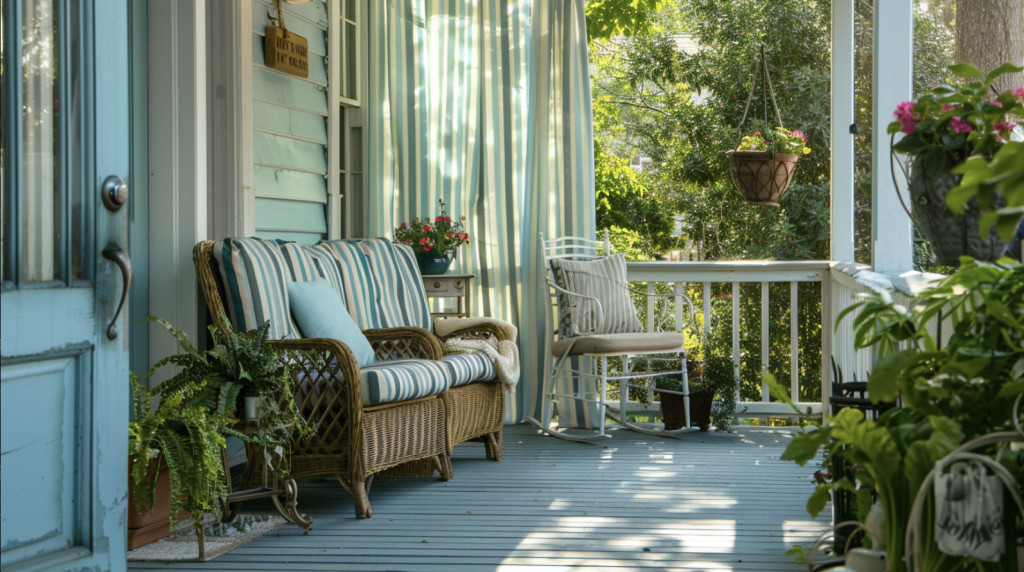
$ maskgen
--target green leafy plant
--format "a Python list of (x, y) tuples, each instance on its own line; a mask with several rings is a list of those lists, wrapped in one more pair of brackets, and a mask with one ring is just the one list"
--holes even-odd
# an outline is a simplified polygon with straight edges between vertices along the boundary
[[(225, 334), (211, 324), (209, 331), (214, 342), (214, 348), (204, 352), (198, 351), (183, 332), (176, 330), (170, 323), (152, 315), (147, 320), (164, 326), (176, 340), (183, 353), (161, 358), (143, 378), (149, 378), (159, 369), (169, 365), (175, 367), (172, 376), (152, 390), (164, 399), (178, 399), (184, 409), (200, 408), (233, 421), (240, 419), (244, 397), (261, 397), (258, 421), (239, 432), (229, 424), (221, 426), (225, 435), (237, 437), (250, 444), (258, 446), (271, 473), (280, 478), (288, 475), (287, 448), (293, 437), (305, 435), (312, 431), (304, 422), (295, 404), (290, 370), (287, 362), (269, 339), (269, 322), (245, 334), (234, 330)], [(226, 316), (222, 316), (222, 323), (230, 323)]]
[(131, 380), (133, 399), (134, 418), (129, 424), (129, 455), (133, 462), (131, 475), (137, 508), (140, 514), (150, 511), (154, 500), (157, 480), (155, 476), (147, 481), (149, 462), (163, 458), (169, 469), (172, 503), (170, 520), (173, 528), (180, 510), (190, 511), (198, 528), (202, 526), (202, 515), (208, 513), (221, 514), (226, 495), (226, 483), (221, 450), (225, 443), (224, 434), (229, 432), (233, 421), (225, 415), (210, 411), (200, 406), (185, 406), (185, 393), (165, 396), (155, 408), (153, 404), (154, 393), (139, 382), (142, 378), (132, 375)]
[(808, 137), (798, 130), (791, 131), (779, 126), (767, 131), (763, 134), (757, 130), (751, 135), (743, 137), (737, 150), (742, 151), (750, 150), (759, 151), (773, 151), (779, 153), (787, 153), (799, 155), (805, 155), (811, 153), (811, 149), (807, 147)]
[(1007, 206), (984, 215), (979, 226), (983, 236), (994, 226), (1003, 241), (1011, 241), (1024, 213), (1024, 142), (1010, 142), (1010, 134), (1016, 125), (1013, 117), (1024, 117), (1024, 87), (994, 95), (990, 91), (994, 82), (1003, 75), (1022, 71), (1024, 67), (1006, 63), (985, 76), (970, 64), (963, 63), (950, 66), (949, 70), (964, 80), (962, 85), (939, 85), (913, 102), (901, 102), (893, 115), (897, 118), (888, 127), (888, 134), (902, 132), (906, 135), (892, 147), (895, 151), (919, 157), (927, 174), (934, 178), (949, 166), (954, 166), (952, 172), (963, 176), (959, 185), (947, 193), (946, 202), (951, 211), (962, 215), (969, 200), (976, 197), (982, 210), (990, 210), (999, 191), (1007, 201)]
[[(853, 478), (818, 484), (806, 507), (813, 516), (823, 510), (833, 490), (841, 488), (861, 494), (874, 490), (885, 513), (886, 549), (892, 572), (902, 572), (905, 538), (911, 505), (927, 475), (936, 463), (968, 439), (1005, 429), (1012, 424), (1013, 400), (1024, 391), (1024, 267), (1006, 258), (992, 265), (964, 257), (960, 270), (920, 295), (916, 304), (909, 308), (894, 302), (887, 292), (876, 293), (840, 314), (839, 321), (855, 310), (860, 310), (854, 321), (855, 348), (876, 347), (880, 357), (869, 380), (869, 394), (874, 402), (891, 402), (901, 396), (905, 406), (892, 408), (874, 421), (856, 409), (845, 409), (819, 427), (812, 426), (794, 439), (781, 458), (803, 465), (816, 458), (823, 447), (832, 455), (841, 455), (854, 465)], [(1016, 564), (1012, 541), (1003, 562), (992, 564), (947, 556), (938, 551), (931, 540), (932, 527), (924, 526), (924, 570), (1011, 570)], [(953, 334), (943, 348), (928, 329), (940, 315), (952, 324)], [(1020, 480), (1024, 480), (1021, 453), (1004, 451), (1001, 460)], [(788, 392), (770, 374), (765, 378), (774, 396), (789, 403)], [(994, 449), (982, 452), (994, 455)]]

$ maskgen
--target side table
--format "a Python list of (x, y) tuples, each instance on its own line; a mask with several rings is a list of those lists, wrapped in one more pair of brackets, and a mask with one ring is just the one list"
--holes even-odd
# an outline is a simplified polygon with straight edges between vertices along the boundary
[(436, 318), (459, 317), (468, 317), (470, 313), (470, 304), (471, 300), (470, 293), (472, 280), (476, 274), (447, 274), (443, 275), (426, 275), (422, 276), (427, 299), (436, 299), (453, 298), (457, 300), (455, 311), (437, 312), (432, 312), (432, 317)]

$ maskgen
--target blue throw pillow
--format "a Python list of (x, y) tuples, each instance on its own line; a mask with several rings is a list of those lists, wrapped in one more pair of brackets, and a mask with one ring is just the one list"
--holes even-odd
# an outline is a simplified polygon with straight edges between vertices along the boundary
[(288, 287), (291, 310), (297, 324), (306, 338), (326, 338), (338, 340), (346, 344), (352, 350), (360, 368), (373, 364), (375, 360), (374, 351), (366, 338), (350, 316), (337, 293), (325, 279), (308, 282), (289, 282)]

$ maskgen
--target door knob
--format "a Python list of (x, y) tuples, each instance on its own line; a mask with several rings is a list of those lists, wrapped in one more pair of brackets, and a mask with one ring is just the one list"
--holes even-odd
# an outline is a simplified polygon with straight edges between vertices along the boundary
[(102, 186), (102, 199), (105, 207), (111, 212), (118, 212), (128, 199), (128, 187), (122, 178), (116, 175), (110, 175), (104, 182)]
[(123, 282), (123, 289), (121, 299), (116, 311), (108, 328), (107, 333), (108, 339), (113, 340), (117, 338), (117, 330), (115, 325), (128, 297), (132, 276), (131, 262), (129, 256), (119, 247), (115, 245), (104, 249), (102, 253), (103, 258), (112, 261), (118, 266), (121, 271)]

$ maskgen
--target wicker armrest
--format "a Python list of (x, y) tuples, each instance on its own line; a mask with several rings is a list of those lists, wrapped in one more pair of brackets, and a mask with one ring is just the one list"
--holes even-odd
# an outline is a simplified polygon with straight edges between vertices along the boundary
[(498, 341), (515, 341), (515, 329), (509, 323), (505, 328), (496, 320), (490, 320), (475, 318), (445, 318), (435, 320), (435, 331), (442, 342), (465, 337), (478, 338), (491, 337)]
[(373, 347), (377, 361), (386, 361), (398, 359), (419, 359), (440, 360), (443, 356), (443, 351), (437, 338), (426, 329), (414, 327), (401, 327), (399, 328), (375, 329), (364, 330), (363, 333)]
[(312, 435), (297, 439), (292, 445), (293, 455), (340, 455), (351, 460), (345, 472), (347, 478), (359, 480), (365, 478), (362, 457), (362, 432), (363, 406), (359, 366), (350, 348), (338, 340), (318, 338), (272, 341), (273, 346), (283, 354), (291, 370), (293, 382), (292, 391), (298, 411), (307, 425), (315, 430)]

